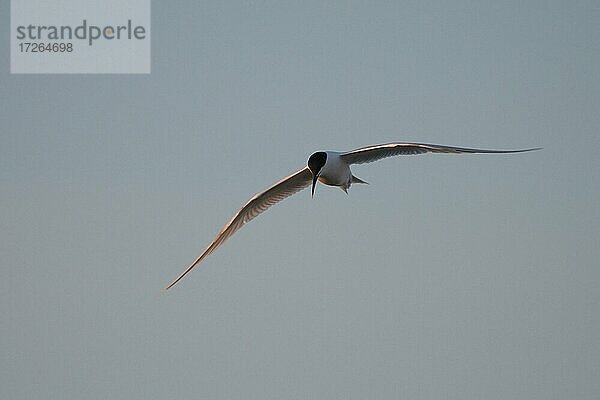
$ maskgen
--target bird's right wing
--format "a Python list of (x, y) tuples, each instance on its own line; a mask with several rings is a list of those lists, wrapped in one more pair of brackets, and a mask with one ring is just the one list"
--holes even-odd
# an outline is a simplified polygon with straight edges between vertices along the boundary
[(173, 286), (195, 267), (199, 263), (206, 257), (213, 252), (246, 223), (250, 221), (273, 205), (309, 186), (312, 181), (312, 172), (306, 167), (300, 170), (278, 182), (267, 190), (257, 194), (248, 201), (233, 217), (223, 228), (206, 249), (190, 266), (171, 283), (164, 289), (167, 290)]
[(341, 159), (348, 164), (359, 164), (372, 162), (384, 158), (399, 155), (410, 155), (421, 154), (429, 152), (435, 153), (512, 153), (525, 152), (535, 150), (539, 150), (539, 148), (515, 150), (495, 150), (467, 148), (440, 145), (419, 143), (390, 143), (365, 147), (344, 153), (340, 154)]

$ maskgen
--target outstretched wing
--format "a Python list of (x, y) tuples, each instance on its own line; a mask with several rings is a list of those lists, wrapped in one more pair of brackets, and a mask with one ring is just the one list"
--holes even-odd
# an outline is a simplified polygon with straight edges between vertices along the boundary
[(223, 228), (210, 245), (206, 249), (187, 269), (165, 288), (166, 291), (173, 286), (187, 274), (206, 257), (213, 252), (245, 224), (259, 215), (275, 204), (311, 185), (312, 179), (312, 173), (308, 168), (304, 168), (278, 182), (267, 190), (257, 194), (248, 201), (233, 217)]
[(421, 154), (429, 152), (434, 153), (516, 153), (537, 150), (540, 148), (523, 149), (519, 150), (494, 150), (466, 148), (439, 145), (418, 143), (390, 143), (360, 148), (340, 155), (341, 159), (348, 164), (359, 164), (372, 162), (384, 158), (399, 155), (410, 155)]

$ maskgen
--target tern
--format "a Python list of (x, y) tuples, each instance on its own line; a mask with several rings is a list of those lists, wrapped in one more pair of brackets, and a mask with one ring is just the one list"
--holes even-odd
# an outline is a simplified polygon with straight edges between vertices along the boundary
[(275, 204), (311, 185), (311, 196), (314, 196), (315, 187), (318, 181), (326, 185), (338, 187), (346, 193), (353, 183), (364, 184), (368, 183), (353, 175), (350, 166), (354, 164), (360, 164), (373, 162), (385, 158), (398, 155), (414, 155), (426, 153), (519, 153), (537, 150), (541, 148), (534, 148), (515, 150), (497, 150), (466, 148), (422, 143), (389, 143), (379, 145), (369, 146), (346, 152), (324, 151), (319, 151), (312, 154), (307, 161), (307, 166), (284, 178), (267, 189), (253, 196), (231, 219), (222, 229), (201, 255), (197, 257), (192, 264), (163, 290), (168, 290), (176, 284), (196, 266), (219, 247), (244, 225)]

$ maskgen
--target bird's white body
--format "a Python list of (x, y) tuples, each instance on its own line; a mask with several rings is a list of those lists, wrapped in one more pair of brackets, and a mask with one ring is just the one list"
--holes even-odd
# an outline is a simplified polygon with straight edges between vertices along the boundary
[(247, 202), (220, 231), (213, 241), (199, 257), (176, 279), (165, 288), (169, 289), (179, 281), (199, 263), (219, 247), (240, 228), (273, 205), (294, 194), (312, 185), (313, 195), (317, 181), (330, 186), (336, 186), (346, 192), (352, 183), (367, 183), (352, 175), (350, 166), (354, 164), (360, 164), (372, 162), (384, 158), (399, 155), (410, 155), (430, 153), (512, 153), (529, 151), (537, 149), (513, 150), (492, 150), (465, 148), (418, 143), (390, 143), (365, 147), (347, 152), (321, 151), (312, 154), (308, 160), (307, 166), (283, 179), (264, 191), (258, 193)]
[(352, 175), (349, 164), (343, 161), (340, 156), (339, 152), (326, 151), (327, 157), (326, 162), (319, 173), (318, 178), (319, 182), (331, 186), (337, 186), (346, 191), (351, 186), (352, 180)]

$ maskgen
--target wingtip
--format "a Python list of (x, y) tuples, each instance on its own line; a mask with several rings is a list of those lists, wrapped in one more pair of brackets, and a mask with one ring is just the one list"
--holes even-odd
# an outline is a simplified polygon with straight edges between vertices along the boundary
[(489, 152), (506, 153), (519, 153), (535, 151), (544, 149), (541, 147), (537, 147), (533, 148), (522, 149), (510, 150), (500, 150), (496, 151), (496, 150)]
[(167, 292), (170, 289), (177, 284), (182, 277), (183, 276), (181, 276), (176, 279), (176, 280), (172, 282), (168, 285), (162, 289), (161, 290), (161, 291), (163, 294)]
[(195, 264), (190, 267), (183, 273), (179, 276), (173, 281), (161, 290), (161, 291), (165, 293), (174, 286), (191, 270)]

